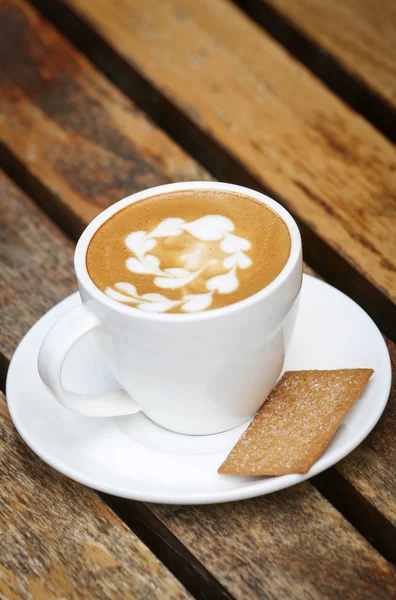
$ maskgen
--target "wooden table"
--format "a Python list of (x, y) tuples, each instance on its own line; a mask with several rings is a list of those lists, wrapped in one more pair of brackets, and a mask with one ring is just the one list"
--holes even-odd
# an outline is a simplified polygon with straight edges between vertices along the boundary
[[(396, 132), (396, 3), (390, 0), (198, 0), (0, 0), (0, 269), (0, 369), (2, 390), (9, 361), (22, 336), (46, 310), (76, 289), (72, 265), (73, 244), (84, 227), (103, 208), (134, 191), (169, 181), (219, 178), (266, 191), (292, 211), (302, 230), (306, 263), (321, 276), (359, 302), (381, 327), (394, 362), (396, 358), (395, 298)], [(239, 503), (198, 507), (150, 505), (99, 494), (69, 480), (40, 461), (20, 439), (10, 421), (4, 396), (0, 396), (0, 599), (94, 598), (305, 599), (387, 599), (396, 597), (396, 549), (395, 452), (396, 386), (383, 416), (371, 435), (347, 458), (315, 479), (278, 493)]]

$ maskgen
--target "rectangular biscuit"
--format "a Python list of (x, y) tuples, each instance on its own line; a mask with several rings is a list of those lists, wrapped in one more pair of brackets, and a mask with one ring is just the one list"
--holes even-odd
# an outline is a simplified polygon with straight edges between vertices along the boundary
[(373, 373), (373, 369), (342, 369), (334, 370), (291, 371), (284, 374), (249, 426), (218, 470), (220, 474), (275, 476), (293, 473), (306, 473), (321, 455), (334, 435), (343, 419), (365, 387)]

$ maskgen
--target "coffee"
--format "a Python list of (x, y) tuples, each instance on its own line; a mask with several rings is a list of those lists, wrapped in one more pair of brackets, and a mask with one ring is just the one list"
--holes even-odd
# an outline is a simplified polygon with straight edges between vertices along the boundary
[(282, 219), (263, 203), (243, 195), (213, 190), (192, 190), (168, 193), (147, 198), (129, 205), (119, 211), (100, 227), (91, 240), (87, 253), (87, 268), (90, 276), (97, 287), (112, 299), (144, 311), (159, 313), (194, 313), (223, 307), (240, 301), (260, 291), (275, 279), (287, 262), (291, 245), (288, 229)]

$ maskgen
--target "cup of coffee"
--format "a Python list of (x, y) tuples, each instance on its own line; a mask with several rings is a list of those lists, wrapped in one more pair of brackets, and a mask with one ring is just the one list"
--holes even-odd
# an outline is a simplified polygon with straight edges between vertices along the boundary
[[(68, 313), (53, 326), (42, 343), (38, 363), (40, 376), (59, 402), (76, 413), (98, 417), (132, 414), (141, 410), (158, 425), (183, 434), (213, 434), (238, 426), (253, 416), (271, 391), (281, 371), (297, 307), (302, 278), (302, 254), (300, 234), (295, 221), (283, 207), (263, 194), (240, 186), (211, 182), (186, 182), (160, 186), (134, 194), (109, 207), (92, 221), (81, 236), (75, 251), (75, 267), (82, 304)], [(89, 332), (94, 333), (111, 370), (120, 384), (120, 390), (94, 395), (84, 395), (65, 389), (62, 380), (63, 363), (74, 345)]]

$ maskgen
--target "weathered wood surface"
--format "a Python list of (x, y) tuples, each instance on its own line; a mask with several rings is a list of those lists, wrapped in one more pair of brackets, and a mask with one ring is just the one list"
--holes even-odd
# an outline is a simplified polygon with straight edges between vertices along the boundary
[[(109, 154), (117, 153), (117, 129), (112, 129), (112, 122), (107, 118), (100, 119), (96, 112), (94, 125), (85, 124), (83, 129), (73, 133), (78, 125), (90, 120), (90, 104), (79, 84), (80, 80), (93, 82), (101, 79), (94, 69), (44, 20), (39, 18), (33, 10), (20, 1), (13, 0), (7, 5), (13, 7), (11, 14), (14, 30), (19, 31), (21, 21), (24, 25), (24, 36), (15, 38), (15, 45), (23, 46), (23, 38), (30, 42), (25, 48), (25, 54), (29, 48), (32, 55), (37, 56), (42, 48), (49, 50), (40, 54), (41, 58), (38, 63), (31, 63), (20, 49), (19, 59), (21, 63), (14, 63), (15, 71), (21, 70), (24, 64), (29, 64), (30, 78), (35, 82), (33, 97), (46, 97), (46, 104), (56, 106), (58, 97), (68, 97), (67, 107), (62, 115), (61, 125), (56, 125), (58, 134), (76, 154), (80, 146), (87, 153), (93, 144), (84, 145), (84, 129), (93, 128), (97, 139), (106, 140)], [(59, 288), (45, 288), (45, 294), (41, 294), (37, 286), (31, 289), (24, 287), (24, 276), (15, 275), (15, 271), (28, 273), (30, 263), (34, 268), (29, 275), (32, 281), (40, 281), (38, 258), (31, 257), (30, 262), (25, 260), (29, 254), (28, 250), (22, 255), (20, 246), (16, 245), (14, 255), (23, 257), (23, 262), (16, 263), (7, 273), (11, 273), (10, 284), (16, 297), (32, 293), (36, 295), (35, 312), (25, 314), (21, 305), (9, 306), (7, 334), (9, 338), (6, 343), (15, 345), (28, 328), (45, 310), (74, 289), (73, 277), (70, 270), (67, 276), (62, 269), (63, 260), (69, 263), (62, 252), (51, 255), (51, 261), (55, 261), (50, 280), (59, 282)], [(150, 124), (142, 128), (132, 127), (129, 131), (135, 145), (136, 164), (140, 165), (143, 172), (154, 184), (175, 178), (180, 179), (194, 178), (193, 173), (200, 173), (199, 166)], [(388, 421), (383, 420), (375, 430), (382, 443), (371, 447), (366, 443), (354, 452), (364, 454), (366, 459), (358, 458), (359, 468), (354, 469), (353, 486), (359, 478), (359, 487), (381, 511), (386, 510), (385, 515), (389, 520), (393, 520), (392, 503), (388, 506), (384, 499), (390, 484), (387, 474), (387, 469), (392, 460), (393, 435)], [(53, 135), (52, 120), (32, 103), (29, 95), (24, 94), (18, 110), (14, 109), (10, 115), (11, 127), (17, 129), (21, 127), (26, 136), (25, 144), (21, 144), (20, 149), (31, 150), (30, 141), (34, 139), (34, 145), (49, 149), (46, 161), (35, 165), (35, 175), (50, 188), (52, 184), (47, 173), (52, 173), (56, 164), (50, 150), (57, 145)], [(70, 195), (76, 175), (71, 153), (64, 154), (63, 170), (53, 190), (59, 189), (55, 209), (66, 206), (72, 218), (82, 229), (88, 222), (92, 214), (100, 210), (102, 203), (92, 196), (89, 201), (81, 189)], [(139, 152), (153, 154), (153, 147), (147, 144), (146, 133), (149, 127), (154, 139), (163, 136), (160, 156), (156, 165)], [(112, 189), (118, 189), (119, 173), (111, 169), (106, 172), (108, 194), (103, 195), (102, 204), (113, 201)], [(108, 83), (104, 82), (106, 94), (97, 98), (102, 102), (117, 95), (125, 105), (131, 106), (129, 102)], [(51, 88), (42, 77), (41, 73), (56, 73), (57, 86)], [(95, 178), (96, 171), (91, 175), (83, 170), (81, 176), (82, 185), (90, 190), (90, 177)], [(139, 184), (139, 170), (136, 166), (136, 178), (122, 182), (126, 188), (130, 183), (132, 192)], [(66, 76), (63, 70), (76, 65), (84, 65), (84, 77), (77, 67)], [(31, 168), (27, 151), (18, 156)], [(26, 217), (26, 227), (35, 230), (41, 226), (38, 222), (33, 226), (29, 226), (30, 217)], [(384, 467), (375, 469), (378, 477), (372, 478), (373, 465), (383, 463)], [(24, 243), (17, 230), (10, 233), (12, 240), (18, 239)], [(63, 57), (62, 65), (57, 58), (60, 52)], [(346, 477), (352, 476), (352, 471), (345, 470)], [(89, 207), (90, 211), (80, 210), (81, 206)], [(55, 277), (55, 272), (63, 274), (61, 278)], [(94, 162), (95, 158), (91, 153), (87, 155)], [(176, 162), (168, 157), (180, 157)], [(352, 458), (348, 457), (342, 464), (346, 464)], [(13, 138), (10, 134), (10, 144)]]
[(344, 104), (271, 38), (228, 0), (172, 0), (168, 2), (127, 0), (109, 3), (105, 0), (62, 0), (93, 28), (141, 75), (174, 104), (199, 128), (237, 159), (256, 180), (282, 198), (287, 207), (389, 298), (396, 299), (395, 254), (392, 218), (395, 212), (395, 174), (396, 155), (394, 147), (367, 122)]
[(102, 76), (53, 29), (44, 25), (37, 13), (26, 3), (19, 0), (0, 0), (0, 21), (3, 25), (0, 37), (0, 138), (7, 149), (21, 162), (31, 178), (39, 178), (51, 193), (51, 198), (43, 201), (50, 214), (60, 220), (74, 236), (78, 236), (84, 226), (99, 212), (113, 202), (138, 190), (168, 182), (169, 178), (176, 180), (196, 180), (209, 178), (206, 172), (165, 135), (160, 129), (154, 127), (141, 112)]
[(336, 57), (346, 70), (363, 81), (370, 88), (396, 108), (396, 3), (392, 0), (319, 0), (296, 0), (292, 2), (288, 0), (260, 0), (275, 9), (308, 37), (329, 53)]
[[(345, 597), (353, 588), (356, 598), (388, 598), (395, 581), (395, 571), (310, 484), (306, 483), (278, 494), (247, 502), (207, 507), (176, 507), (150, 506), (151, 510), (221, 583), (232, 594), (238, 598), (281, 597), (300, 598)], [(121, 580), (119, 590), (124, 590), (124, 570), (139, 560), (128, 546), (124, 557), (118, 548), (131, 543), (118, 538), (116, 554), (107, 559), (103, 553), (111, 551), (112, 537), (99, 538), (100, 550), (95, 546), (96, 526), (91, 524), (91, 506), (108, 537), (110, 529), (103, 515), (105, 509), (94, 494), (75, 484), (70, 483), (45, 466), (20, 442), (6, 441), (7, 452), (3, 469), (7, 480), (6, 490), (16, 498), (13, 505), (8, 498), (5, 502), (14, 512), (13, 519), (5, 512), (5, 523), (20, 523), (20, 530), (11, 529), (3, 578), (8, 586), (42, 585), (47, 593), (59, 578), (62, 586), (73, 579), (66, 567), (72, 556), (75, 562), (72, 572), (75, 581), (93, 570), (92, 581), (87, 577), (89, 585), (97, 585), (96, 566), (75, 560), (74, 554), (80, 552), (80, 535), (109, 576), (109, 587), (115, 572)], [(9, 296), (0, 317), (0, 328), (8, 333), (1, 348), (8, 358), (22, 334), (52, 302), (75, 289), (70, 244), (31, 201), (3, 176), (0, 200), (2, 207), (2, 241), (13, 253), (0, 255), (0, 270), (7, 264), (3, 301)], [(31, 521), (37, 521), (38, 531), (31, 538), (26, 532), (26, 516), (17, 514), (16, 510), (25, 511)], [(30, 549), (32, 562), (19, 583), (14, 577), (22, 567), (22, 560)], [(43, 550), (38, 541), (41, 531), (44, 527), (45, 551), (40, 559), (46, 566), (42, 567), (38, 557)], [(7, 426), (0, 429), (13, 440), (17, 439), (6, 418)], [(34, 498), (44, 517), (31, 513)], [(26, 486), (30, 475), (42, 492)], [(128, 502), (127, 513), (137, 514), (139, 509)], [(120, 523), (120, 536), (132, 536)], [(30, 268), (28, 259), (33, 254), (38, 258)], [(30, 293), (38, 283), (42, 284), (39, 293)], [(69, 525), (73, 538), (64, 540)], [(162, 587), (163, 597), (176, 597), (180, 590), (167, 596)], [(66, 506), (61, 506), (59, 498), (66, 496)], [(35, 559), (40, 565), (31, 573)], [(82, 499), (73, 510), (73, 500)], [(23, 317), (16, 319), (16, 307)], [(148, 567), (142, 564), (143, 577)], [(66, 519), (64, 511), (70, 513), (70, 520)], [(164, 573), (163, 585), (169, 584)], [(50, 275), (52, 286), (47, 285)]]

